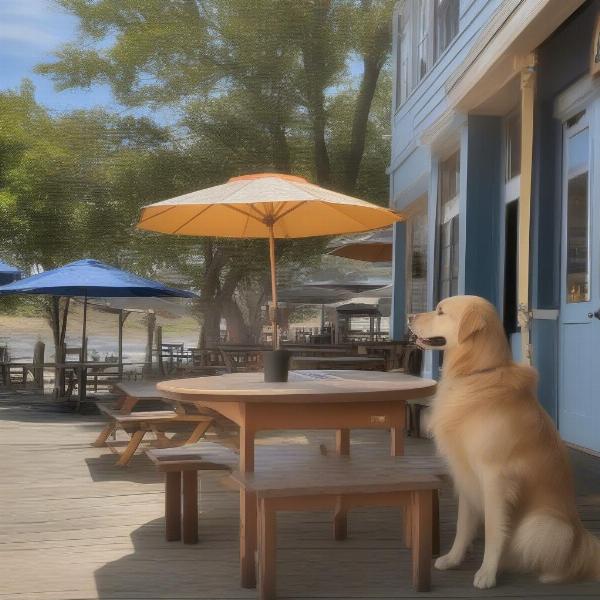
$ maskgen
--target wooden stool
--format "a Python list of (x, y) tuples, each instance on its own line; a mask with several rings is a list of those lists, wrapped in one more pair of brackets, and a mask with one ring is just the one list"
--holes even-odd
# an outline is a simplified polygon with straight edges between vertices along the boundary
[(237, 465), (237, 457), (234, 452), (217, 444), (209, 442), (204, 442), (194, 446), (183, 448), (151, 449), (146, 450), (147, 455), (161, 472), (165, 472), (165, 529), (167, 541), (182, 541), (187, 544), (198, 543), (198, 471), (230, 471), (233, 465)]
[(409, 459), (397, 459), (391, 456), (386, 460), (379, 459), (375, 462), (343, 457), (323, 457), (292, 469), (281, 469), (275, 465), (267, 471), (252, 473), (234, 472), (232, 476), (244, 491), (255, 494), (257, 506), (258, 552), (258, 595), (261, 600), (273, 600), (276, 596), (276, 516), (278, 511), (341, 510), (348, 511), (354, 507), (387, 506), (402, 508), (409, 515), (412, 561), (412, 580), (415, 591), (429, 591), (432, 550), (432, 529), (433, 497), (442, 483), (440, 479), (421, 468), (410, 468)]

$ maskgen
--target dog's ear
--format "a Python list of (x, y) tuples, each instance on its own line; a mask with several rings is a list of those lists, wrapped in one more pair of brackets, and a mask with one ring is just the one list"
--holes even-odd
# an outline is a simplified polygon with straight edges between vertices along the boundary
[(460, 321), (458, 333), (458, 342), (462, 343), (468, 339), (471, 336), (485, 328), (486, 324), (485, 318), (478, 307), (470, 306), (464, 312)]

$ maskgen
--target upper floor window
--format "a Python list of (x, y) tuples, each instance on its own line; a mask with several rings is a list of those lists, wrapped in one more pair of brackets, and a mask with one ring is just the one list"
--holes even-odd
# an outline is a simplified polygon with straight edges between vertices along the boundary
[(438, 61), (437, 60), (458, 33), (459, 17), (459, 6), (460, 0), (435, 0), (434, 7), (434, 30), (435, 34), (434, 61)]
[(417, 86), (458, 33), (460, 0), (404, 0), (398, 9), (395, 28), (396, 44), (396, 109), (404, 102), (412, 89)]

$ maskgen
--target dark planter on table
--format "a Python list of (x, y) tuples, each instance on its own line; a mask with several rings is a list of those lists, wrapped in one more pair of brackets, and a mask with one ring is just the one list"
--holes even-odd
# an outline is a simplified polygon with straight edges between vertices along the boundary
[(288, 377), (290, 356), (290, 352), (286, 350), (278, 349), (280, 350), (266, 351), (263, 354), (264, 376), (264, 382), (288, 382)]

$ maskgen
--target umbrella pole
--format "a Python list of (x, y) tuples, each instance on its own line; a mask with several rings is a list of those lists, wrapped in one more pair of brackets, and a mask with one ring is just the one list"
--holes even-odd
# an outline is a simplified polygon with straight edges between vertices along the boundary
[(270, 257), (271, 279), (272, 302), (273, 306), (272, 324), (273, 332), (272, 336), (273, 346), (273, 350), (277, 350), (279, 346), (277, 323), (277, 296), (276, 273), (276, 269), (275, 242), (273, 230), (273, 224), (269, 224), (269, 251)]
[(122, 308), (119, 312), (118, 335), (118, 359), (119, 367), (118, 365), (119, 377), (119, 381), (123, 381), (123, 338), (124, 314)]
[(83, 321), (82, 332), (81, 360), (82, 362), (86, 361), (87, 348), (86, 347), (86, 336), (87, 314), (87, 294), (86, 292), (84, 299)]

